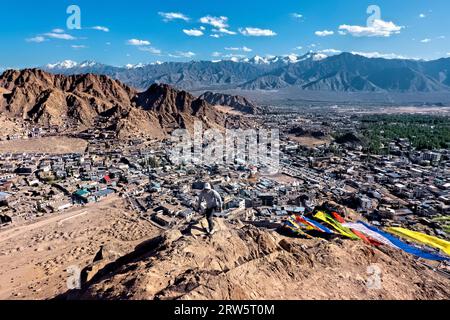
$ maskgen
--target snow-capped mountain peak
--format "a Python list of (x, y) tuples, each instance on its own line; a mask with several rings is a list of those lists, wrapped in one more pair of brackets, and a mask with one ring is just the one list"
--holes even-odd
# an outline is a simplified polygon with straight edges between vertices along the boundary
[(131, 70), (129, 69), (134, 69), (143, 68), (150, 65), (160, 65), (164, 63), (160, 61), (154, 61), (156, 62), (146, 63), (128, 64), (127, 64), (124, 66), (125, 68)]
[(75, 67), (78, 66), (78, 63), (74, 61), (70, 60), (63, 60), (65, 61), (58, 62), (54, 64), (47, 64), (46, 67), (48, 69), (70, 69)]
[(249, 60), (249, 63), (258, 64), (269, 64), (269, 61), (265, 58), (257, 55), (255, 56)]
[(125, 67), (127, 69), (136, 69), (145, 67), (148, 64), (141, 63), (137, 63), (139, 64), (126, 64)]
[(320, 52), (313, 52), (311, 51), (303, 55), (298, 55), (293, 53), (281, 56), (277, 56), (269, 55), (264, 57), (258, 56), (258, 55), (250, 59), (242, 60), (244, 59), (239, 59), (240, 62), (246, 62), (258, 65), (289, 64), (293, 64), (310, 59), (314, 61), (319, 61), (325, 59), (330, 55)]
[(299, 62), (299, 56), (295, 54), (290, 54), (288, 55), (287, 55), (283, 57), (283, 61), (286, 63), (295, 63)]
[(86, 61), (85, 61), (79, 64), (79, 67), (83, 68), (88, 67), (92, 67), (98, 64), (98, 63), (94, 61), (88, 61), (90, 60)]
[(316, 53), (312, 55), (312, 59), (315, 61), (318, 61), (328, 58), (328, 55), (327, 55), (323, 53)]

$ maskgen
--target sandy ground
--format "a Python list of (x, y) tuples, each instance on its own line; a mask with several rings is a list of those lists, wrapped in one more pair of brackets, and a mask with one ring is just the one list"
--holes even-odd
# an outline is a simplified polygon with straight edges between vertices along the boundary
[(296, 142), (303, 146), (310, 147), (314, 147), (326, 144), (330, 142), (330, 140), (329, 138), (319, 139), (313, 137), (307, 136), (302, 136), (298, 137), (294, 135), (291, 135), (289, 136), (290, 140), (291, 140)]
[(0, 153), (9, 153), (7, 152), (18, 153), (26, 152), (31, 153), (46, 153), (53, 154), (76, 153), (80, 153), (84, 152), (87, 146), (87, 142), (85, 140), (73, 138), (65, 137), (46, 137), (42, 138), (38, 138), (34, 139), (22, 140), (4, 141), (0, 142)]
[(292, 184), (296, 182), (299, 182), (300, 180), (296, 178), (283, 174), (279, 174), (275, 175), (272, 175), (266, 178), (275, 181), (279, 183)]
[(70, 276), (69, 270), (71, 266), (82, 269), (91, 262), (101, 245), (105, 246), (104, 255), (110, 257), (119, 257), (132, 250), (135, 246), (148, 238), (158, 235), (160, 231), (150, 223), (139, 220), (135, 213), (127, 211), (123, 205), (123, 200), (114, 196), (99, 203), (73, 209), (62, 214), (52, 216), (30, 224), (0, 230), (0, 299), (49, 299), (67, 291), (67, 281)]
[[(450, 107), (421, 107), (405, 106), (403, 107), (396, 107), (376, 108), (360, 110), (351, 109), (353, 113), (368, 114), (450, 114)], [(350, 111), (348, 108), (342, 108), (338, 110), (341, 113), (346, 113)]]
[(215, 105), (214, 107), (219, 111), (226, 114), (231, 115), (245, 115), (241, 112), (236, 110), (231, 107), (227, 106)]

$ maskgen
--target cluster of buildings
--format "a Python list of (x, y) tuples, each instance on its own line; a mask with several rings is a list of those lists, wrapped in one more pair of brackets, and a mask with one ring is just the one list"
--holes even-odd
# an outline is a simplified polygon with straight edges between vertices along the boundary
[(391, 141), (388, 147), (389, 152), (385, 155), (374, 155), (366, 152), (358, 141), (348, 143), (339, 143), (329, 140), (320, 145), (309, 147), (302, 146), (289, 137), (289, 133), (296, 132), (299, 125), (305, 133), (333, 132), (340, 131), (354, 132), (358, 126), (358, 118), (332, 113), (319, 115), (313, 114), (278, 116), (278, 126), (285, 132), (282, 146), (283, 152), (284, 172), (301, 180), (305, 194), (310, 189), (311, 198), (318, 202), (332, 201), (359, 212), (375, 224), (390, 225), (406, 225), (411, 228), (421, 230), (425, 228), (430, 232), (447, 238), (448, 225), (437, 222), (438, 218), (448, 216), (450, 212), (449, 196), (450, 192), (450, 149), (416, 151), (407, 139), (398, 138)]
[(435, 217), (448, 215), (450, 210), (450, 177), (448, 168), (450, 157), (450, 150), (415, 151), (406, 139), (393, 140), (389, 145), (390, 153), (384, 156), (366, 154), (358, 144), (338, 144), (329, 139), (321, 145), (305, 146), (292, 139), (292, 134), (312, 135), (316, 139), (328, 136), (338, 128), (342, 130), (354, 130), (357, 120), (349, 116), (337, 116), (332, 113), (318, 114), (268, 114), (260, 119), (266, 127), (280, 128), (280, 171), (274, 175), (263, 175), (257, 166), (241, 163), (229, 164), (181, 165), (172, 163), (170, 159), (170, 141), (155, 141), (140, 139), (123, 141), (116, 138), (113, 132), (90, 130), (80, 133), (77, 137), (90, 141), (85, 153), (75, 153), (55, 156), (47, 154), (0, 154), (0, 217), (7, 222), (25, 220), (66, 210), (74, 206), (83, 206), (115, 196), (122, 199), (129, 209), (139, 212), (143, 222), (152, 223), (164, 229), (193, 218), (196, 212), (197, 197), (206, 181), (210, 182), (223, 198), (226, 209), (219, 216), (237, 218), (259, 225), (268, 225), (279, 222), (293, 213), (303, 214), (326, 202), (333, 202), (359, 212), (374, 223), (389, 225), (406, 224), (417, 229), (428, 228), (434, 233), (445, 237), (445, 225), (434, 221)]

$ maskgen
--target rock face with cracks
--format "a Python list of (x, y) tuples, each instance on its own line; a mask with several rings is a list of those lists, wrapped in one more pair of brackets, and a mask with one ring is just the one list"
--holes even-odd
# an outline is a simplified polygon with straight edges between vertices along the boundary
[[(136, 251), (110, 264), (97, 274), (75, 298), (82, 299), (259, 299), (448, 299), (450, 295), (450, 280), (417, 263), (412, 257), (401, 252), (384, 248), (380, 250), (365, 244), (361, 241), (337, 240), (328, 241), (320, 239), (307, 240), (285, 237), (273, 231), (268, 231), (247, 225), (233, 224), (220, 221), (218, 232), (210, 237), (203, 234), (200, 226), (194, 226), (187, 232), (172, 230), (137, 247)], [(373, 270), (379, 271), (380, 283), (374, 282)], [(375, 287), (367, 285), (375, 283)]]

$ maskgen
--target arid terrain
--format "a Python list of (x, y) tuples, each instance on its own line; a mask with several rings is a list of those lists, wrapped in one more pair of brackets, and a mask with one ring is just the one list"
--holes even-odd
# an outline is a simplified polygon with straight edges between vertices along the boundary
[(31, 223), (0, 230), (0, 299), (49, 299), (68, 290), (67, 283), (70, 276), (70, 267), (82, 269), (91, 262), (103, 244), (103, 257), (114, 259), (132, 250), (135, 245), (158, 234), (159, 230), (150, 223), (139, 221), (136, 215), (125, 208), (122, 199), (113, 197), (102, 202), (67, 211), (63, 214), (56, 215)]
[(321, 138), (317, 138), (309, 136), (300, 136), (290, 135), (289, 138), (293, 141), (297, 142), (299, 145), (307, 147), (314, 147), (330, 143), (331, 139), (328, 137)]
[(234, 109), (231, 107), (227, 106), (215, 105), (215, 109), (223, 113), (230, 115), (243, 115), (243, 113)]
[(84, 153), (88, 143), (85, 140), (65, 137), (61, 136), (62, 137), (46, 137), (34, 139), (5, 141), (0, 141), (0, 153), (47, 153), (52, 154), (77, 153)]
[(12, 118), (26, 120), (36, 125), (43, 126), (54, 126), (67, 131), (79, 130), (80, 126), (87, 128), (98, 128), (100, 118), (103, 126), (115, 131), (123, 138), (138, 135), (142, 135), (160, 138), (177, 128), (192, 129), (194, 121), (199, 120), (207, 127), (223, 127), (225, 117), (204, 100), (196, 97), (185, 91), (177, 90), (169, 85), (159, 84), (153, 84), (145, 92), (140, 92), (118, 81), (107, 77), (90, 74), (67, 76), (51, 74), (38, 69), (26, 69), (21, 71), (9, 70), (0, 75), (0, 87), (9, 94), (0, 94), (0, 114)]
[[(219, 231), (210, 238), (201, 231), (206, 222), (202, 221), (183, 232), (173, 230), (148, 242), (146, 249), (110, 265), (79, 294), (71, 297), (82, 299), (265, 299), (448, 299), (450, 295), (450, 280), (420, 265), (410, 257), (400, 252), (387, 249), (379, 250), (359, 242), (347, 240), (334, 240), (330, 242), (318, 239), (310, 240), (290, 238), (274, 232), (235, 222), (220, 222)], [(374, 277), (379, 275), (379, 284)]]

